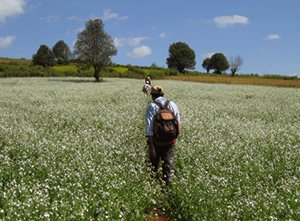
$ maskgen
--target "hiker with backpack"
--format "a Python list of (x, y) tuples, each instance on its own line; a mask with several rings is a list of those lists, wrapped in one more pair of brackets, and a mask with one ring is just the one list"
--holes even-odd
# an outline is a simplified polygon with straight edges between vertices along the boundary
[(146, 111), (146, 137), (148, 137), (150, 160), (152, 167), (152, 169), (155, 173), (157, 170), (161, 159), (163, 162), (162, 168), (163, 170), (163, 179), (169, 187), (173, 168), (174, 157), (174, 153), (176, 140), (180, 132), (180, 117), (178, 108), (175, 103), (164, 98), (164, 91), (163, 87), (159, 86), (153, 86), (150, 91), (152, 98), (153, 102), (148, 107)]
[(145, 78), (145, 84), (147, 84), (151, 86), (151, 79), (149, 75)]
[(144, 84), (142, 90), (145, 94), (149, 95), (150, 94), (151, 86), (148, 84)]

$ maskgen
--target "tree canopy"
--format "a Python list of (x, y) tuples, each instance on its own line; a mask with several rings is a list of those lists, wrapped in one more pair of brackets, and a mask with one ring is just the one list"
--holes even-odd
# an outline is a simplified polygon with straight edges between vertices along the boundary
[(205, 70), (206, 68), (207, 73), (209, 73), (209, 72), (212, 68), (212, 67), (211, 63), (210, 58), (207, 58), (203, 61), (202, 66)]
[(224, 54), (220, 53), (215, 53), (210, 59), (210, 64), (213, 70), (214, 68), (215, 72), (215, 73), (220, 74), (222, 74), (222, 72), (227, 70), (229, 68), (229, 64), (227, 59)]
[(183, 73), (185, 69), (195, 69), (196, 62), (195, 60), (196, 56), (194, 51), (185, 43), (181, 42), (176, 42), (178, 43), (173, 43), (169, 48), (169, 56), (166, 63), (167, 63), (169, 68), (176, 69), (181, 73)]
[(113, 40), (104, 30), (104, 22), (100, 19), (96, 19), (90, 20), (86, 23), (86, 28), (77, 35), (77, 40), (75, 44), (75, 49), (74, 53), (78, 56), (79, 59), (84, 61), (88, 66), (93, 66), (95, 71), (94, 76), (98, 82), (99, 80), (99, 74), (101, 69), (105, 66), (111, 64), (111, 59), (110, 57), (115, 55), (118, 53)]
[(56, 59), (61, 58), (65, 60), (68, 60), (71, 56), (71, 52), (69, 46), (62, 40), (59, 41), (53, 46), (52, 50), (55, 55), (55, 57)]
[(49, 66), (53, 66), (55, 63), (55, 56), (51, 49), (47, 46), (45, 45), (41, 45), (38, 50), (37, 53), (32, 56), (32, 60), (34, 65), (41, 65), (45, 67)]

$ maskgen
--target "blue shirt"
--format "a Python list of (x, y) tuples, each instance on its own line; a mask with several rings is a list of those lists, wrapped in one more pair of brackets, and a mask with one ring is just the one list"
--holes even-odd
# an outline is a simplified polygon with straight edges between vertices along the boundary
[[(153, 103), (151, 103), (148, 107), (146, 111), (146, 137), (149, 136), (153, 136), (153, 123), (156, 115), (159, 109), (158, 105), (155, 104), (154, 102), (155, 102), (159, 103), (163, 106), (165, 103), (167, 99), (163, 97), (159, 97), (155, 99)], [(179, 111), (177, 106), (174, 102), (170, 101), (168, 105), (168, 108), (173, 112), (177, 119), (180, 125), (180, 118)]]

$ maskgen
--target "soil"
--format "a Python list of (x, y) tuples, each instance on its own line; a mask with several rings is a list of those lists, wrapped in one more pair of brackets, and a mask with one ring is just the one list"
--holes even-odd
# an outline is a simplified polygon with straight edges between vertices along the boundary
[(161, 210), (154, 209), (147, 212), (151, 213), (150, 214), (150, 217), (152, 217), (148, 220), (151, 221), (171, 221), (170, 217), (164, 215), (163, 212), (159, 211)]
[(153, 221), (170, 221), (170, 218), (168, 217), (163, 216), (159, 216), (155, 218), (154, 217)]

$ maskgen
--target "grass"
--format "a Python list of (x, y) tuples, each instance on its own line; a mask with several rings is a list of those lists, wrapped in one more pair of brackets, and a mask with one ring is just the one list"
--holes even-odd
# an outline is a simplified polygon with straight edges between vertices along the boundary
[(112, 67), (114, 70), (120, 73), (124, 73), (129, 70), (127, 69), (129, 68), (123, 67)]
[(150, 175), (149, 169), (146, 163), (147, 156), (144, 124), (145, 110), (150, 101), (141, 91), (144, 80), (104, 78), (104, 83), (95, 83), (84, 78), (1, 78), (0, 86), (0, 220), (9, 220), (144, 220), (151, 216), (146, 211), (163, 211), (174, 220), (299, 220), (300, 214), (299, 162), (300, 134), (300, 90), (295, 88), (288, 88), (241, 85), (209, 84), (168, 80), (154, 80), (154, 84), (163, 85), (167, 98), (177, 103), (181, 114), (182, 126), (176, 149), (175, 170), (172, 187), (166, 195), (161, 193), (161, 187)]
[(211, 76), (169, 76), (171, 77), (166, 77), (166, 79), (174, 80), (187, 81), (199, 82), (208, 83), (218, 83), (227, 84), (256, 85), (268, 86), (285, 87), (291, 87), (300, 88), (300, 80), (292, 80), (274, 79), (270, 79), (254, 77), (250, 78), (239, 77), (235, 77)]
[(17, 65), (31, 65), (32, 63), (32, 61), (27, 59), (20, 59), (4, 58), (0, 57), (0, 63), (7, 63)]

